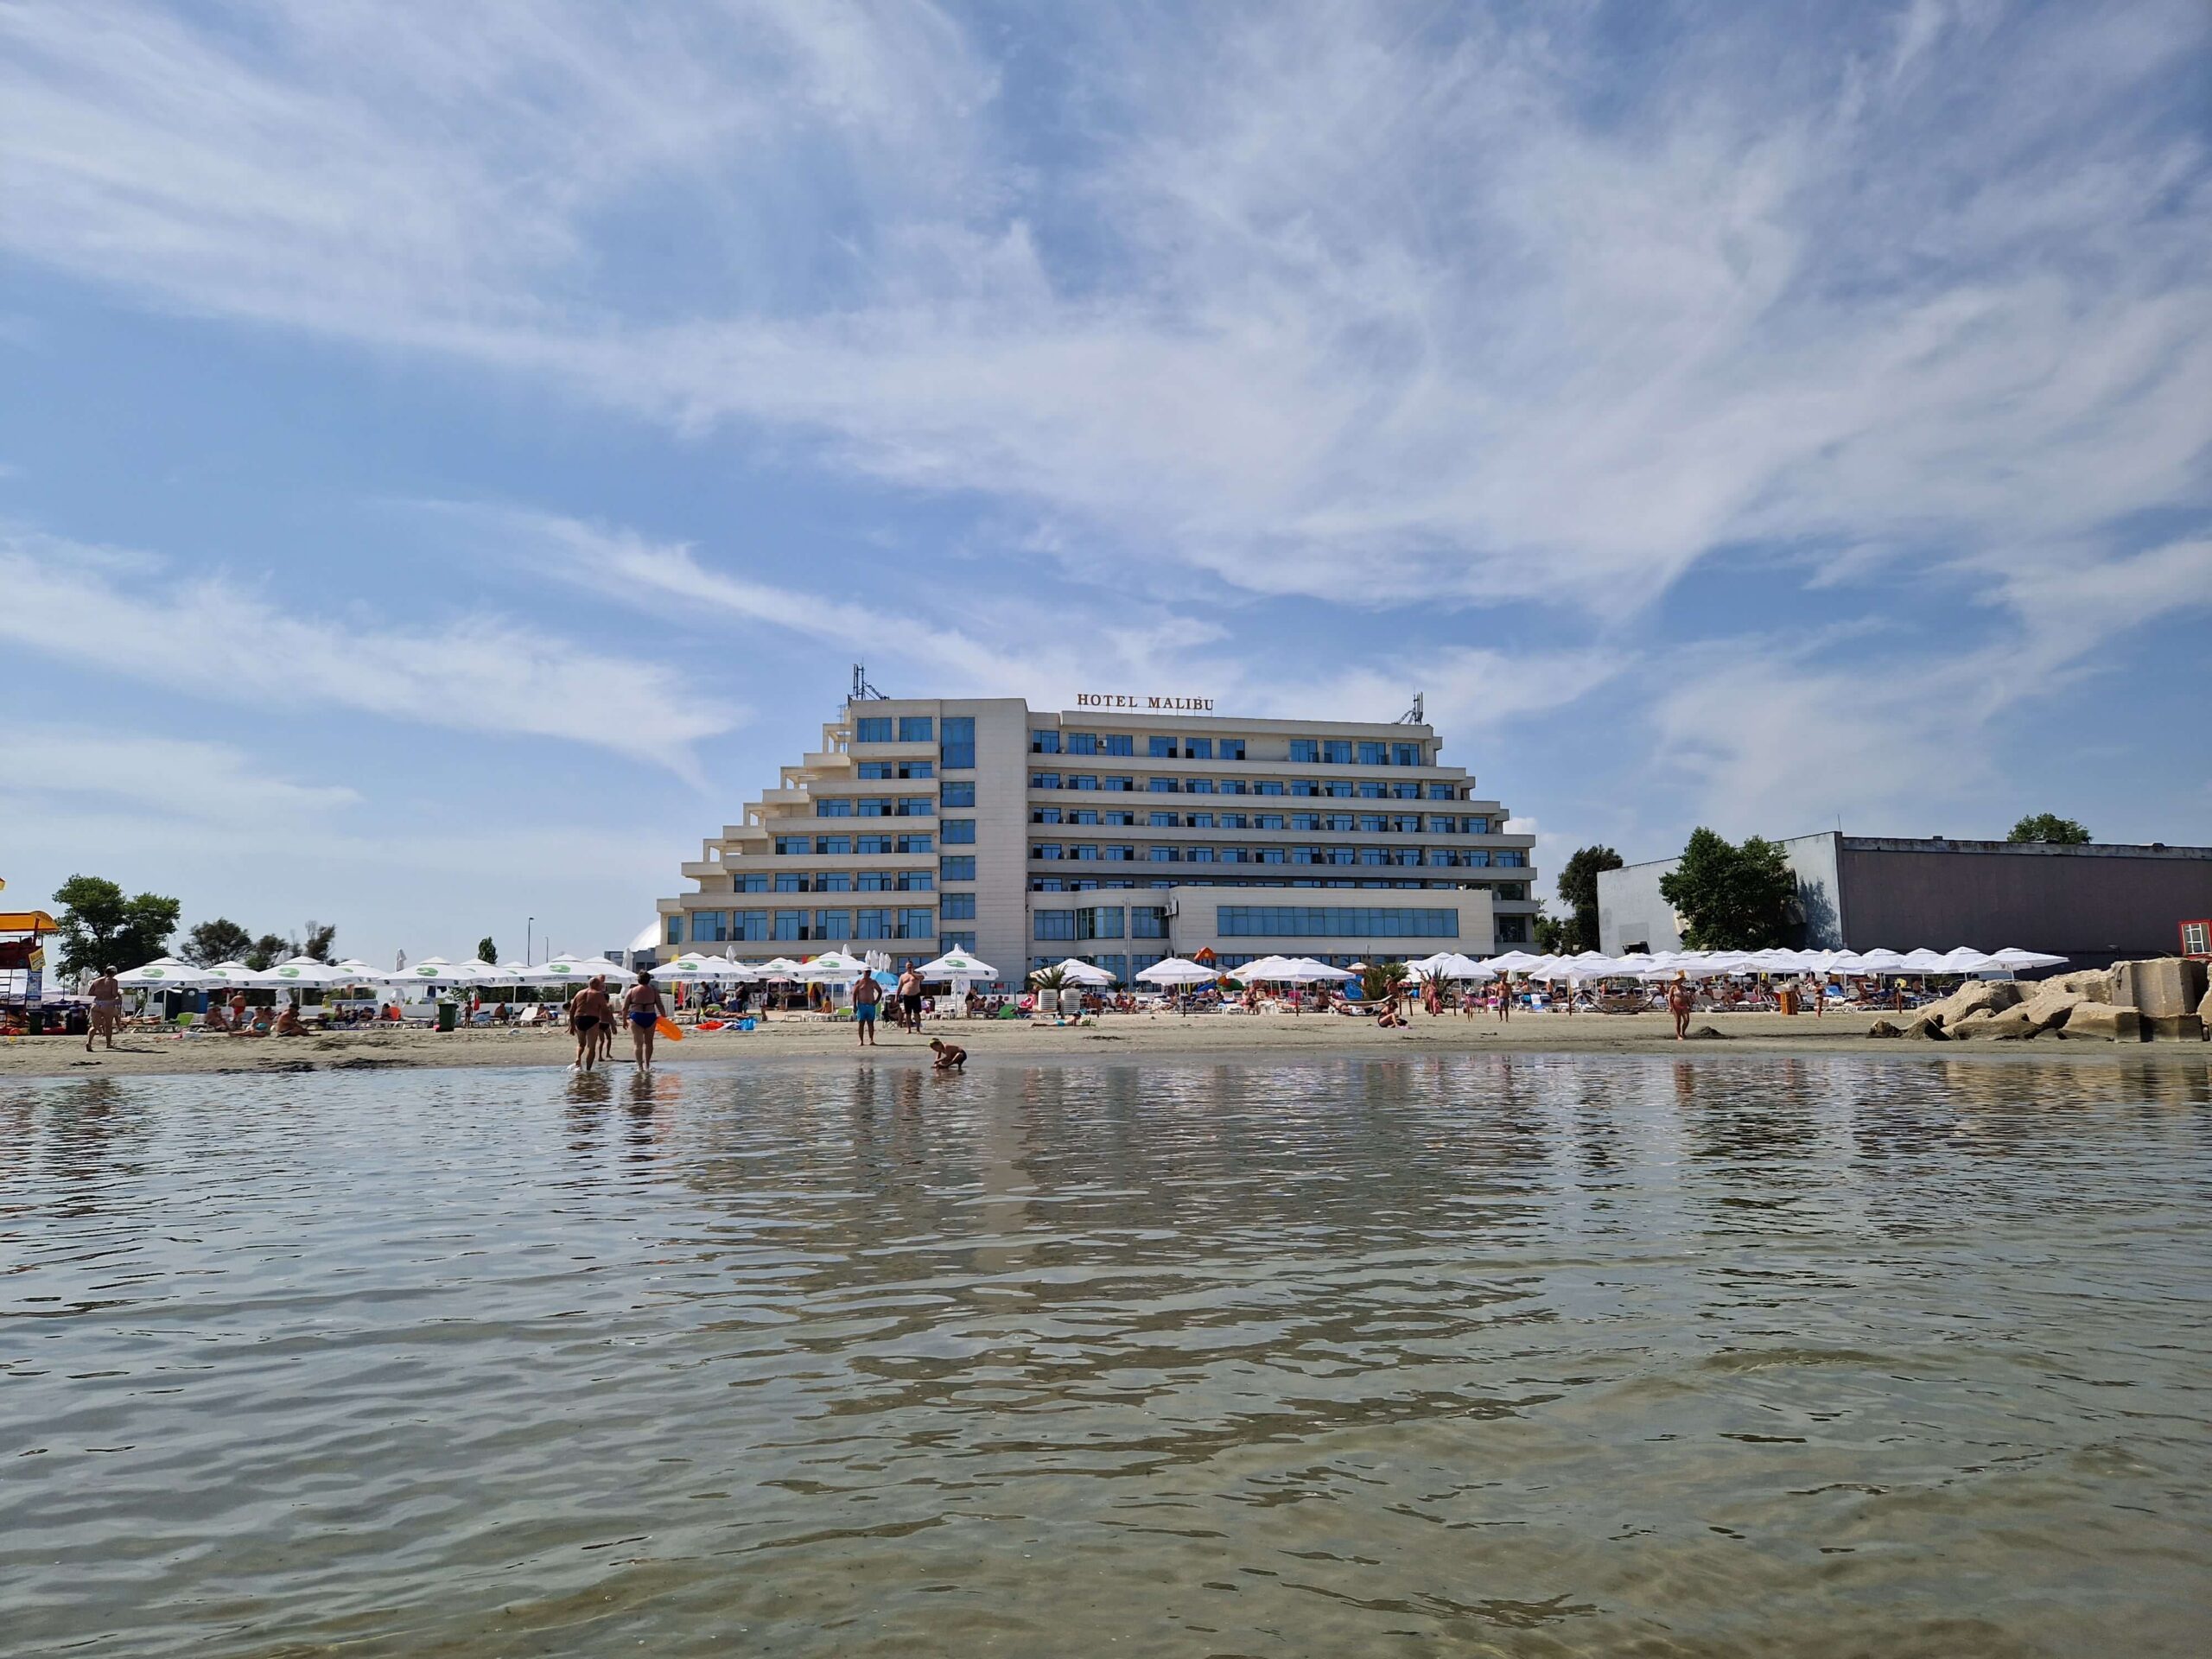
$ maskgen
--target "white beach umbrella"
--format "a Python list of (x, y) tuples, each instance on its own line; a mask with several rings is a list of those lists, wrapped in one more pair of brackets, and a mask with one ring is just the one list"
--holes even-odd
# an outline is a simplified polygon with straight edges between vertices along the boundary
[(133, 988), (194, 988), (204, 982), (201, 969), (173, 957), (164, 957), (115, 976), (119, 986)]
[(1906, 966), (1904, 957), (1894, 950), (1879, 947), (1860, 953), (1860, 972), (1876, 976), (1894, 975), (1913, 971)]
[(1211, 983), (1219, 976), (1217, 970), (1187, 960), (1170, 957), (1139, 971), (1133, 976), (1135, 980), (1147, 983), (1173, 987)]
[(2063, 965), (2069, 960), (2068, 957), (2030, 950), (2015, 947), (2004, 947), (1989, 954), (1996, 963), (2017, 972), (2023, 969)]
[(804, 982), (839, 983), (855, 981), (870, 970), (866, 962), (846, 952), (832, 950), (810, 958), (798, 968), (792, 976)]
[(1429, 956), (1405, 962), (1403, 965), (1409, 973), (1425, 976), (1433, 975), (1438, 964), (1450, 958), (1453, 953), (1446, 951), (1439, 951)]
[(925, 981), (955, 981), (972, 979), (994, 980), (1000, 976), (995, 968), (968, 953), (956, 950), (947, 952), (920, 966), (917, 970)]
[(1283, 982), (1286, 977), (1284, 971), (1290, 960), (1280, 955), (1268, 955), (1226, 971), (1226, 976), (1243, 983)]
[(1942, 971), (1952, 974), (1968, 975), (2004, 969), (2005, 965), (1994, 957), (1971, 947), (1961, 946), (1945, 953), (1942, 958), (1946, 965)]
[(1516, 950), (1486, 958), (1487, 965), (1495, 972), (1510, 974), (1531, 971), (1548, 959)]
[(203, 983), (245, 986), (257, 985), (263, 982), (262, 973), (238, 961), (232, 960), (200, 969), (198, 972)]
[(626, 970), (603, 958), (582, 958), (564, 953), (529, 969), (524, 977), (526, 983), (563, 983), (588, 984), (591, 978), (600, 976), (620, 977)]
[(1481, 981), (1497, 977), (1496, 971), (1486, 964), (1460, 953), (1448, 952), (1435, 959), (1433, 971), (1436, 976), (1452, 982)]
[(302, 987), (319, 987), (354, 982), (353, 975), (339, 967), (304, 956), (300, 956), (276, 964), (263, 976), (264, 982), (272, 986), (283, 984)]
[(1289, 972), (1285, 976), (1295, 983), (1348, 981), (1356, 976), (1350, 972), (1312, 958), (1296, 957), (1289, 959)]
[(376, 969), (359, 960), (348, 958), (334, 965), (344, 974), (345, 978), (341, 982), (353, 984), (370, 984), (385, 982), (391, 977), (391, 971)]
[(657, 977), (686, 980), (749, 981), (756, 977), (753, 970), (728, 958), (701, 956), (696, 953), (688, 953), (661, 965), (653, 970)]
[(1948, 966), (1947, 960), (1942, 955), (1926, 947), (1917, 947), (1904, 954), (1902, 971), (1916, 974), (1945, 974), (1955, 971)]

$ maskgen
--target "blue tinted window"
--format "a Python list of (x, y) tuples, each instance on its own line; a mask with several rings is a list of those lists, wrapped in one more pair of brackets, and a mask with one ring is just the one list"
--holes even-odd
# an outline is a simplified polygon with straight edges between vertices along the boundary
[(940, 748), (940, 764), (946, 767), (973, 768), (975, 765), (974, 717), (946, 717), (941, 723)]
[(1103, 780), (1103, 789), (1109, 791), (1131, 791), (1134, 788), (1134, 779), (1127, 776), (1108, 776)]
[(972, 808), (975, 804), (975, 782), (969, 781), (945, 782), (940, 785), (940, 804), (948, 808)]
[(1134, 755), (1134, 741), (1132, 734), (1109, 734), (1104, 735), (1101, 752), (1109, 755)]
[(1202, 759), (1213, 759), (1213, 741), (1209, 738), (1191, 738), (1185, 740), (1183, 750), (1185, 758)]
[(1065, 752), (1071, 754), (1091, 755), (1100, 753), (1097, 734), (1088, 733), (1071, 733), (1065, 735)]
[(1061, 752), (1060, 734), (1057, 731), (1036, 729), (1031, 732), (1031, 753), (1056, 754)]
[(851, 836), (844, 835), (819, 836), (817, 841), (816, 850), (818, 854), (832, 855), (847, 855), (852, 852)]
[(764, 872), (750, 872), (738, 878), (735, 884), (738, 889), (748, 893), (765, 892), (768, 890), (768, 874)]
[(1244, 740), (1222, 739), (1219, 744), (1219, 758), (1224, 760), (1243, 760), (1246, 757), (1246, 745)]
[(1289, 745), (1291, 760), (1294, 762), (1313, 763), (1320, 760), (1319, 746), (1317, 741), (1309, 739), (1292, 739)]
[(969, 881), (976, 879), (976, 860), (973, 855), (948, 855), (940, 858), (940, 875), (943, 880)]
[(897, 836), (896, 849), (899, 853), (929, 853), (933, 850), (933, 838), (926, 834), (911, 834)]
[(1447, 938), (1458, 937), (1458, 912), (1451, 909), (1395, 908), (1321, 906), (1217, 906), (1217, 931), (1221, 937), (1294, 937)]
[(938, 913), (940, 918), (945, 920), (968, 920), (975, 918), (976, 912), (976, 896), (972, 893), (948, 893), (940, 899)]
[(938, 941), (941, 951), (947, 952), (959, 950), (973, 953), (976, 946), (976, 935), (972, 931), (940, 932)]
[(855, 741), (862, 743), (888, 742), (893, 741), (893, 721), (888, 717), (866, 717), (856, 721), (855, 729)]
[(1075, 912), (1071, 911), (1040, 911), (1035, 912), (1033, 918), (1033, 938), (1041, 940), (1072, 940), (1076, 938)]
[(1135, 906), (1129, 912), (1129, 936), (1137, 938), (1164, 938), (1167, 937), (1166, 917), (1164, 906)]
[(671, 915), (667, 919), (665, 927), (664, 942), (672, 944), (681, 944), (683, 941), (683, 917), (680, 913)]
[(1353, 760), (1354, 745), (1351, 740), (1326, 740), (1322, 744), (1322, 760), (1332, 764), (1349, 764)]
[(1154, 736), (1147, 739), (1147, 754), (1153, 758), (1174, 758), (1177, 753), (1176, 741), (1171, 737)]
[(976, 842), (976, 820), (948, 818), (940, 821), (940, 836), (946, 844), (968, 844)]
[(899, 741), (905, 742), (925, 742), (932, 741), (935, 732), (933, 716), (903, 716), (899, 719)]
[(774, 938), (779, 941), (796, 941), (805, 938), (805, 912), (779, 911), (774, 913)]

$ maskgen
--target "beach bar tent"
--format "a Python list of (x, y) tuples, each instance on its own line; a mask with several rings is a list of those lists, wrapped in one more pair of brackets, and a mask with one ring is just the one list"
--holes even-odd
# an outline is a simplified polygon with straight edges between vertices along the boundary
[(60, 928), (55, 918), (41, 909), (20, 912), (0, 912), (0, 1001), (32, 1005), (42, 1000), (48, 964), (45, 940)]
[(922, 965), (916, 970), (925, 982), (949, 982), (953, 997), (963, 1000), (977, 982), (995, 982), (1000, 976), (996, 969), (966, 952), (952, 950)]

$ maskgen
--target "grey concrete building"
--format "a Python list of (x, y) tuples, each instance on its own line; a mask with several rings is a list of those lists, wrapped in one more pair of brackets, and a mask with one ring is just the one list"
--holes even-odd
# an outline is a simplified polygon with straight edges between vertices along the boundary
[[(2182, 923), (2212, 915), (2212, 848), (2106, 844), (2072, 846), (1859, 836), (1827, 832), (1780, 842), (1798, 881), (1795, 948), (1852, 950), (2013, 946), (2065, 955), (2077, 966), (2094, 967), (2124, 957), (2172, 954), (2180, 948)], [(1671, 859), (1632, 865), (1599, 876), (1599, 949), (1608, 953), (1682, 947), (1676, 917), (1659, 892), (1659, 880), (1679, 863)]]

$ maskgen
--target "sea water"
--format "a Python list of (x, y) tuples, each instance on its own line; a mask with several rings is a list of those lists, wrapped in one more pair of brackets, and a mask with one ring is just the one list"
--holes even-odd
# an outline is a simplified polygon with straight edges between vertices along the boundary
[(2203, 1065), (1551, 1056), (985, 1065), (940, 1079), (891, 1052), (853, 1062), (605, 1075), (486, 1070), (14, 1084), (0, 1096), (0, 1646), (11, 1655), (972, 1654), (2053, 1655), (2203, 1651), (2212, 1507), (2212, 1264), (2205, 1230), (2212, 1092)]

